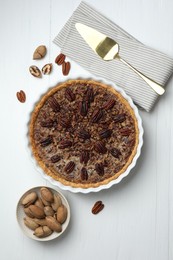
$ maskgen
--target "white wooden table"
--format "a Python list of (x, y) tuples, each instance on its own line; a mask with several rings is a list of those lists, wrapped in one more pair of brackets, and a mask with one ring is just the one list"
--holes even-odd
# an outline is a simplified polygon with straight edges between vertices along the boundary
[[(144, 143), (141, 156), (135, 168), (125, 180), (108, 190), (90, 194), (74, 194), (67, 191), (63, 193), (69, 201), (71, 208), (71, 222), (69, 227), (62, 237), (53, 241), (44, 243), (34, 241), (26, 237), (20, 230), (16, 220), (16, 204), (21, 195), (27, 190), (35, 186), (46, 185), (50, 186), (35, 169), (29, 157), (26, 147), (26, 129), (27, 117), (34, 103), (48, 88), (65, 79), (91, 75), (72, 61), (72, 68), (68, 77), (62, 76), (61, 69), (54, 65), (53, 73), (40, 79), (36, 79), (29, 74), (28, 69), (30, 65), (35, 64), (40, 67), (49, 62), (53, 62), (60, 49), (51, 42), (80, 2), (79, 0), (65, 0), (61, 1), (53, 0), (0, 0), (0, 7), (0, 112), (0, 147), (1, 183), (0, 244), (0, 260), (43, 260), (47, 259), (72, 260), (86, 259), (147, 260), (173, 260), (173, 120), (172, 116), (173, 110), (173, 79), (169, 83), (166, 93), (157, 104), (151, 113), (140, 112), (145, 130)], [(141, 41), (173, 57), (173, 0), (109, 0), (105, 1), (93, 0), (88, 0), (93, 6)], [(34, 49), (41, 44), (47, 45), (48, 53), (44, 59), (39, 61), (33, 61), (32, 56)], [(96, 200), (102, 200), (106, 208), (97, 216), (91, 215), (91, 207)], [(27, 100), (25, 104), (18, 103), (15, 93), (21, 89), (26, 92)]]

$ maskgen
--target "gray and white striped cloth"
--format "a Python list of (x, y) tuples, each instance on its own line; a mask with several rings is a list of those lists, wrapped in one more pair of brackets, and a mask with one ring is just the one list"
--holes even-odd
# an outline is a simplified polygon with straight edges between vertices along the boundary
[(75, 23), (79, 22), (94, 28), (114, 39), (120, 44), (120, 56), (145, 75), (156, 81), (164, 87), (173, 72), (173, 59), (162, 53), (143, 44), (137, 40), (111, 21), (94, 9), (85, 2), (81, 2), (70, 18), (53, 41), (56, 44), (60, 47), (62, 52), (79, 64), (91, 73), (96, 76), (107, 79), (115, 83), (124, 89), (126, 93), (130, 96), (137, 105), (149, 112), (152, 108), (158, 98), (158, 94), (149, 86), (135, 73), (129, 68), (117, 59), (107, 62), (103, 60), (97, 55), (92, 50), (86, 43), (78, 32), (75, 27)]

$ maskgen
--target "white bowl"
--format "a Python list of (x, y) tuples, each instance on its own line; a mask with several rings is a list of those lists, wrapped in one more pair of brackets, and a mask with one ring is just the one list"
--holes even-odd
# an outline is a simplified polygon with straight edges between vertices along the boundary
[[(94, 80), (108, 85), (111, 86), (123, 96), (127, 101), (130, 105), (133, 110), (137, 120), (139, 132), (139, 140), (137, 149), (136, 154), (133, 159), (131, 163), (125, 171), (118, 178), (111, 181), (107, 184), (103, 185), (98, 186), (100, 187), (81, 188), (77, 188), (69, 186), (64, 185), (58, 181), (47, 175), (40, 167), (37, 163), (34, 157), (33, 157), (29, 142), (29, 131), (28, 133), (30, 119), (31, 113), (29, 116), (28, 120), (27, 129), (27, 146), (29, 153), (29, 155), (33, 162), (35, 167), (42, 177), (47, 180), (53, 185), (58, 187), (63, 190), (67, 190), (76, 193), (80, 192), (83, 193), (98, 192), (104, 189), (109, 189), (112, 185), (117, 184), (125, 177), (129, 174), (132, 169), (136, 164), (137, 160), (139, 157), (141, 153), (141, 149), (143, 144), (143, 135), (144, 131), (142, 125), (142, 121), (137, 108), (134, 104), (131, 98), (127, 95), (123, 89), (117, 86), (112, 82), (110, 82), (104, 79), (104, 81), (95, 77), (92, 80)], [(85, 80), (91, 80), (92, 79), (90, 78), (85, 78)], [(33, 110), (35, 106), (35, 103), (31, 112), (32, 113)]]
[(16, 215), (18, 223), (21, 229), (25, 235), (32, 239), (39, 241), (49, 241), (54, 239), (62, 235), (68, 226), (69, 225), (70, 217), (70, 208), (68, 202), (62, 193), (56, 190), (49, 187), (47, 187), (53, 194), (55, 194), (59, 195), (62, 201), (62, 204), (66, 206), (67, 210), (67, 217), (66, 221), (62, 224), (62, 230), (60, 233), (54, 232), (50, 235), (47, 237), (43, 238), (39, 238), (34, 235), (33, 236), (34, 231), (30, 229), (24, 224), (24, 220), (23, 220), (26, 215), (24, 211), (24, 208), (21, 202), (25, 196), (31, 192), (35, 192), (39, 195), (40, 195), (40, 191), (39, 193), (41, 187), (45, 187), (46, 186), (40, 186), (32, 188), (24, 193), (19, 200), (17, 206), (16, 211)]

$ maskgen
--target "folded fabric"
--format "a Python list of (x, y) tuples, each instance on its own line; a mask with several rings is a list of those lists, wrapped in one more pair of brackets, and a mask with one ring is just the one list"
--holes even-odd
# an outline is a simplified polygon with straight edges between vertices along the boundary
[(83, 39), (76, 29), (75, 24), (77, 23), (81, 23), (94, 28), (112, 38), (120, 45), (120, 56), (138, 70), (148, 77), (165, 87), (168, 80), (173, 72), (173, 59), (164, 54), (145, 45), (140, 42), (90, 6), (86, 2), (81, 2), (70, 18), (53, 41), (56, 44), (61, 48), (61, 51), (94, 75), (107, 79), (115, 83), (124, 89), (126, 93), (130, 96), (137, 105), (149, 112), (151, 110), (159, 96), (149, 85), (127, 66), (117, 59), (108, 62), (103, 60), (97, 55), (92, 50)]

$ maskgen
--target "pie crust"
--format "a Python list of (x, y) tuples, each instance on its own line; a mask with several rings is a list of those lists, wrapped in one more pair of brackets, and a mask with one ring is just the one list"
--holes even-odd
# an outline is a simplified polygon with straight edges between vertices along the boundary
[(126, 99), (117, 91), (112, 87), (106, 84), (92, 80), (69, 80), (56, 86), (47, 92), (36, 105), (31, 115), (31, 119), (29, 125), (29, 136), (32, 153), (38, 164), (46, 174), (64, 185), (76, 188), (84, 188), (97, 187), (106, 184), (115, 179), (125, 172), (136, 154), (139, 141), (139, 134), (138, 123), (134, 111)]

